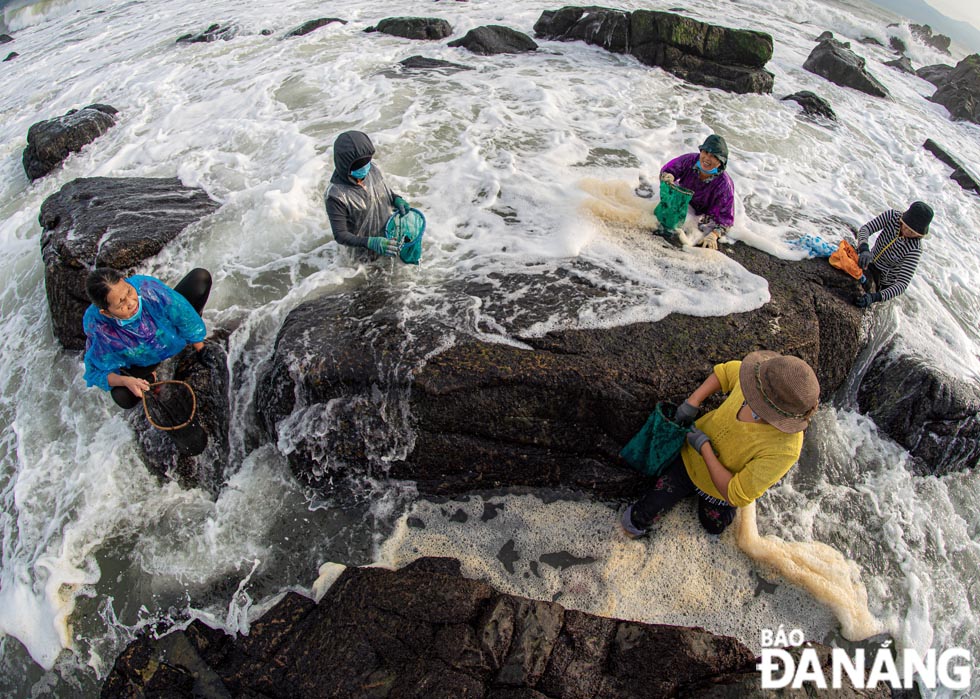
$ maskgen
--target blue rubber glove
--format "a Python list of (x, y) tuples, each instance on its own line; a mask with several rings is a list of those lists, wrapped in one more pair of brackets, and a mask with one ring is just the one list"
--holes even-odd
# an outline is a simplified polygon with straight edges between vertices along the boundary
[(399, 214), (403, 216), (409, 212), (410, 207), (408, 202), (400, 196), (396, 196), (394, 200), (394, 205)]
[(691, 426), (697, 417), (699, 412), (699, 408), (690, 404), (686, 400), (677, 407), (674, 416), (673, 421), (677, 424), (684, 427)]
[(696, 428), (692, 428), (687, 435), (687, 443), (700, 454), (701, 452), (701, 448), (705, 443), (710, 444), (710, 439), (704, 432)]
[(386, 256), (395, 256), (398, 252), (398, 242), (383, 237), (375, 236), (368, 238), (367, 248), (379, 255)]
[(867, 308), (871, 303), (880, 302), (882, 297), (880, 292), (874, 292), (872, 293), (867, 293), (858, 296), (855, 300), (855, 304), (860, 308)]
[(861, 243), (858, 249), (859, 254), (858, 259), (858, 263), (861, 269), (866, 269), (872, 263), (872, 254), (867, 243)]

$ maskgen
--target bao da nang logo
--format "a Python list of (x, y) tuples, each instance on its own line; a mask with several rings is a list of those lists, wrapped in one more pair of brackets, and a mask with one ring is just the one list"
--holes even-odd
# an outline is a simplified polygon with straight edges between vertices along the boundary
[[(898, 652), (886, 644), (875, 649), (857, 649), (831, 648), (829, 668), (822, 663), (817, 648), (806, 645), (802, 630), (796, 629), (785, 632), (781, 625), (776, 632), (764, 628), (761, 634), (762, 653), (757, 668), (761, 675), (761, 688), (768, 689), (794, 688), (841, 689), (845, 681), (856, 689), (889, 686), (893, 689), (913, 689), (917, 678), (921, 685), (930, 689), (941, 687), (957, 690), (969, 689), (972, 677), (972, 657), (969, 651), (959, 648), (947, 649), (940, 652), (930, 648), (923, 654), (911, 648)], [(791, 646), (796, 647), (791, 651), (786, 648)]]

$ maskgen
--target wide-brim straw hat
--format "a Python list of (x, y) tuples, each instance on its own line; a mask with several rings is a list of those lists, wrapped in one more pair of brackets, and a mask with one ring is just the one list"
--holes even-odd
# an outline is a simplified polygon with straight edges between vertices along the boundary
[(810, 366), (803, 360), (793, 356), (784, 356), (772, 351), (760, 350), (748, 354), (742, 361), (739, 377), (741, 390), (750, 408), (766, 422), (782, 432), (791, 434), (803, 431), (808, 425), (811, 417), (818, 407), (820, 390), (818, 379)]

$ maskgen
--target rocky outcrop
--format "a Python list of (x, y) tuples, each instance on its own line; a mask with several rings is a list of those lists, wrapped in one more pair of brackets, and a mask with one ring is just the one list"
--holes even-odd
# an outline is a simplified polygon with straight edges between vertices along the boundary
[(14, 41), (14, 38), (8, 34), (4, 33), (0, 35), (0, 45), (8, 43)]
[(821, 41), (812, 51), (803, 65), (804, 69), (821, 76), (839, 85), (856, 89), (876, 97), (887, 97), (888, 93), (885, 87), (865, 69), (866, 61), (852, 52), (849, 43), (843, 43), (831, 38)]
[(980, 54), (971, 54), (958, 63), (939, 87), (930, 100), (946, 107), (953, 119), (969, 121), (980, 124)]
[(752, 653), (738, 640), (697, 629), (614, 620), (563, 608), (558, 604), (501, 594), (485, 583), (460, 577), (458, 563), (449, 559), (421, 559), (397, 572), (378, 568), (347, 568), (317, 603), (292, 591), (252, 626), (247, 636), (233, 637), (196, 621), (157, 640), (148, 634), (134, 641), (117, 659), (102, 688), (103, 699), (139, 696), (307, 697), (424, 697), (428, 699), (572, 699), (590, 697), (658, 699), (677, 696), (691, 685), (705, 685), (704, 691), (690, 696), (710, 696), (713, 678), (746, 672), (759, 684)]
[(900, 38), (896, 36), (891, 36), (889, 39), (889, 45), (892, 50), (897, 53), (903, 55), (907, 52), (907, 47), (904, 41)]
[[(752, 272), (768, 279), (772, 300), (756, 311), (723, 317), (669, 316), (661, 321), (600, 330), (574, 330), (518, 339), (526, 348), (465, 338), (442, 350), (449, 331), (423, 319), (407, 322), (398, 316), (395, 291), (374, 288), (343, 295), (326, 296), (295, 308), (283, 323), (272, 359), (255, 397), (258, 414), (301, 480), (323, 486), (340, 470), (368, 471), (416, 481), (423, 493), (456, 493), (506, 485), (565, 486), (616, 497), (636, 490), (639, 477), (619, 464), (618, 451), (641, 426), (657, 400), (681, 401), (708, 375), (714, 363), (764, 348), (796, 354), (815, 366), (826, 397), (842, 384), (859, 349), (861, 313), (849, 303), (856, 283), (822, 261), (786, 262), (738, 244), (730, 255)], [(488, 290), (475, 285), (464, 290), (468, 298), (486, 298)], [(566, 287), (559, 295), (563, 303), (575, 303)]]
[(535, 35), (540, 38), (563, 41), (581, 40), (618, 53), (629, 53), (646, 65), (657, 66), (689, 82), (737, 93), (770, 93), (774, 76), (763, 68), (773, 54), (772, 36), (759, 32), (720, 27), (668, 12), (641, 10), (631, 12), (595, 7), (565, 7), (559, 10), (543, 12), (534, 27)]
[(973, 191), (980, 195), (980, 181), (968, 172), (963, 165), (937, 143), (931, 139), (927, 139), (924, 144), (924, 148), (932, 153), (940, 160), (952, 168), (954, 168), (950, 178), (964, 189)]
[(980, 385), (945, 375), (924, 359), (899, 353), (890, 345), (874, 357), (858, 391), (858, 406), (873, 419), (880, 429), (910, 452), (916, 472), (941, 474), (977, 466), (980, 460)]
[(915, 74), (915, 70), (910, 60), (906, 55), (899, 58), (885, 63), (883, 64), (896, 69), (907, 74)]
[(916, 38), (930, 46), (948, 55), (951, 43), (950, 37), (940, 34), (934, 34), (930, 25), (921, 25), (913, 23), (909, 25), (910, 31)]
[(233, 39), (239, 33), (239, 27), (235, 25), (223, 25), (217, 23), (210, 25), (205, 31), (195, 34), (191, 33), (180, 36), (175, 43), (207, 43), (219, 40), (227, 41)]
[(334, 23), (347, 24), (347, 21), (339, 18), (320, 18), (308, 21), (296, 28), (286, 33), (283, 38), (288, 38), (306, 35), (324, 26)]
[(935, 65), (925, 66), (917, 70), (915, 74), (919, 77), (929, 82), (938, 87), (945, 83), (949, 78), (950, 73), (954, 70), (954, 67), (944, 64), (933, 64)]
[(835, 113), (828, 102), (814, 93), (809, 91), (801, 91), (781, 98), (784, 100), (793, 100), (800, 104), (803, 109), (803, 113), (808, 116), (825, 118), (831, 121), (837, 121), (837, 117)]
[(375, 28), (377, 32), (414, 40), (439, 40), (452, 35), (452, 27), (446, 20), (438, 18), (410, 17), (395, 17), (381, 20)]
[(22, 161), (26, 175), (32, 181), (44, 176), (59, 166), (72, 152), (77, 152), (103, 134), (116, 123), (117, 110), (109, 105), (93, 104), (78, 110), (71, 110), (63, 116), (33, 124), (28, 130), (26, 147), (23, 152)]
[(90, 304), (85, 291), (85, 280), (90, 269), (97, 266), (107, 266), (127, 271), (156, 254), (188, 226), (215, 211), (219, 207), (202, 189), (183, 187), (178, 179), (126, 178), (82, 178), (71, 181), (43, 202), (38, 220), (42, 228), (41, 251), (45, 269), (45, 286), (55, 336), (66, 349), (84, 349), (85, 341), (81, 321), (85, 310)]
[(537, 50), (538, 45), (527, 35), (510, 28), (498, 25), (487, 25), (470, 30), (461, 38), (449, 43), (449, 47), (461, 47), (479, 55), (488, 55), (522, 53)]
[(473, 69), (469, 66), (441, 60), (428, 58), (416, 55), (400, 61), (399, 64), (408, 70), (429, 70), (443, 72), (455, 72), (465, 70), (471, 70)]
[(189, 429), (202, 433), (207, 446), (203, 453), (188, 456), (182, 448), (188, 443), (178, 434), (157, 430), (149, 424), (141, 407), (133, 409), (128, 416), (137, 438), (137, 443), (148, 469), (162, 479), (174, 479), (184, 488), (201, 488), (216, 498), (226, 477), (224, 470), (228, 462), (230, 411), (227, 353), (222, 345), (214, 340), (208, 340), (200, 353), (189, 348), (161, 365), (157, 371), (159, 380), (172, 379), (186, 382), (194, 392), (196, 400), (195, 417)]

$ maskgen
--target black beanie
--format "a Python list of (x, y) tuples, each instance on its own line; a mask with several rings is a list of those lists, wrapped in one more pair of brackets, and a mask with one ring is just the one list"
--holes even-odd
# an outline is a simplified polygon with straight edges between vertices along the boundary
[(911, 204), (905, 213), (902, 214), (901, 219), (909, 228), (923, 236), (928, 234), (929, 230), (929, 226), (934, 215), (933, 209), (927, 204), (920, 201), (916, 201)]

